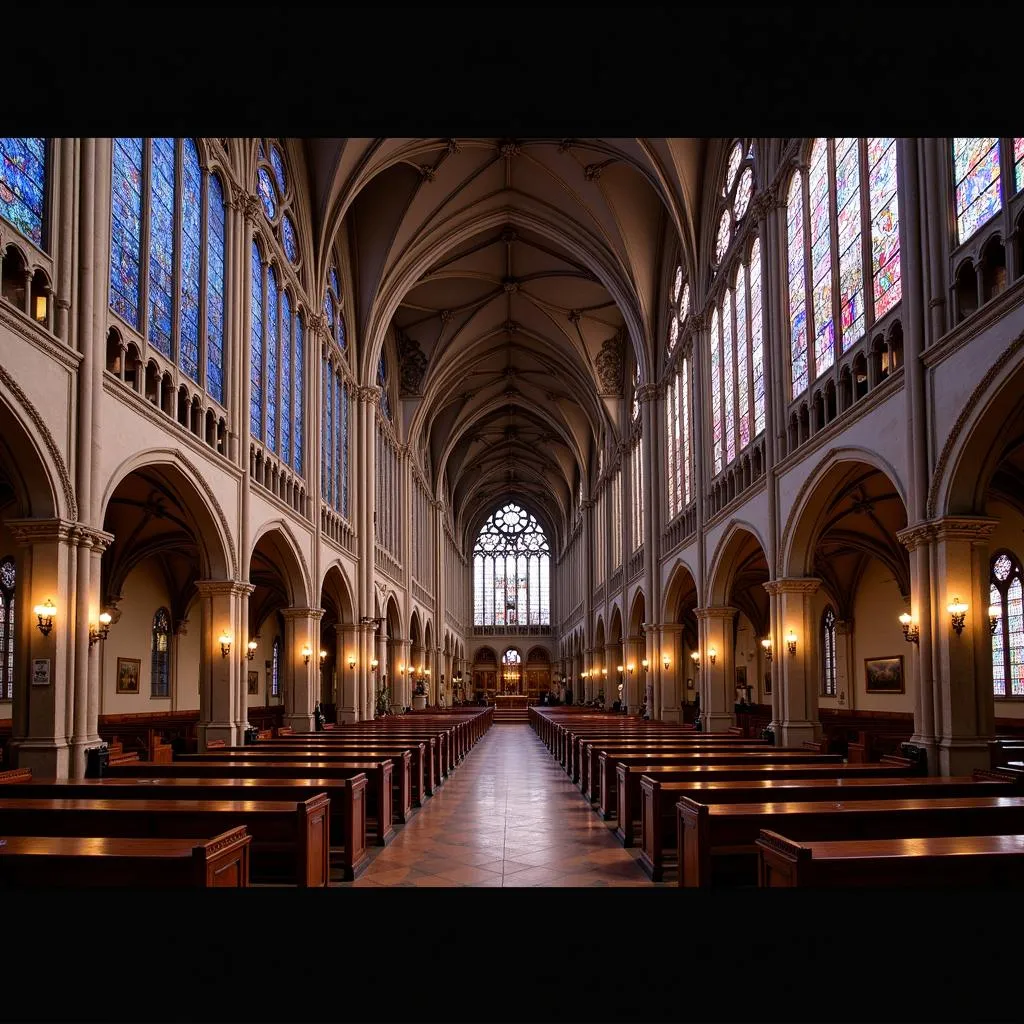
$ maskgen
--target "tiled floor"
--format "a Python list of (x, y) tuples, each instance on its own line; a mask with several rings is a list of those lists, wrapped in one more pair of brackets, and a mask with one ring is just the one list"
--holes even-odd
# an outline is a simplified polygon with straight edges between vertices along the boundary
[(636, 851), (624, 849), (615, 839), (608, 824), (601, 821), (528, 724), (493, 725), (450, 778), (398, 834), (389, 847), (380, 850), (362, 876), (345, 886), (461, 886), (482, 887), (569, 886), (652, 886), (636, 861)]

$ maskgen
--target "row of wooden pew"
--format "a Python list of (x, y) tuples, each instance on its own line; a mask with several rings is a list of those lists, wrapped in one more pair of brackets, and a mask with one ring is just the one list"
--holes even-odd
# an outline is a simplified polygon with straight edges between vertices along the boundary
[(371, 845), (387, 845), (401, 827), (440, 787), (492, 723), (493, 710), (477, 708), (409, 714), (304, 735), (285, 730), (241, 747), (212, 744), (203, 754), (177, 754), (172, 761), (141, 761), (134, 756), (117, 758), (99, 779), (34, 778), (29, 770), (0, 772), (0, 886), (103, 886), (204, 887), (278, 883), (320, 888), (333, 879), (353, 880), (367, 867)]
[(626, 846), (640, 845), (639, 863), (654, 881), (674, 876), (681, 887), (704, 887), (728, 885), (797, 886), (992, 884), (1022, 884), (1024, 861), (1024, 763), (1016, 762), (963, 777), (929, 777), (922, 762), (890, 755), (875, 763), (851, 763), (810, 743), (798, 748), (781, 748), (732, 733), (702, 733), (691, 727), (561, 708), (530, 708), (531, 726), (605, 821), (615, 820), (615, 835)]

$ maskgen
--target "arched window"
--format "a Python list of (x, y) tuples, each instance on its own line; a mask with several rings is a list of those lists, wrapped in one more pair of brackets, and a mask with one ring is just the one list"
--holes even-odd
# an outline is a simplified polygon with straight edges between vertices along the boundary
[(321, 483), (323, 500), (345, 517), (349, 516), (348, 465), (349, 457), (349, 385), (338, 360), (326, 357), (322, 360), (323, 380), (323, 422)]
[(518, 689), (521, 680), (522, 662), (520, 651), (510, 647), (502, 656), (502, 678), (503, 688), (513, 690)]
[(637, 550), (644, 542), (644, 481), (641, 437), (637, 437), (632, 447), (631, 453), (632, 515), (632, 540), (631, 551)]
[(1004, 178), (1009, 178), (1011, 194), (1024, 192), (1024, 138), (952, 138), (952, 170), (958, 243), (964, 243), (1001, 211), (1004, 205)]
[[(863, 337), (867, 329), (894, 307), (901, 298), (896, 139), (892, 138), (817, 138), (812, 145), (808, 169), (793, 177), (787, 197), (787, 219), (791, 392), (794, 399), (836, 361), (836, 340), (844, 353)], [(865, 289), (865, 279), (873, 286)]]
[(275, 235), (289, 262), (297, 266), (301, 261), (298, 237), (292, 212), (293, 196), (282, 150), (278, 143), (272, 140), (262, 140), (258, 149), (257, 174), (257, 191), (267, 220), (274, 230)]
[(336, 267), (332, 265), (329, 269), (327, 287), (325, 291), (324, 308), (328, 330), (342, 351), (346, 351), (347, 343), (339, 278)]
[(669, 520), (674, 519), (691, 501), (691, 439), (689, 419), (689, 356), (684, 356), (677, 371), (669, 383), (666, 405), (666, 424), (668, 468), (668, 502)]
[(12, 224), (38, 247), (43, 248), (47, 160), (47, 140), (43, 138), (0, 138), (0, 216)]
[(684, 280), (683, 267), (679, 265), (676, 270), (670, 294), (670, 308), (668, 338), (668, 352), (672, 353), (684, 329), (690, 309), (690, 289), (688, 281)]
[(474, 548), (474, 625), (487, 626), (550, 625), (550, 548), (543, 530), (534, 516), (515, 503), (508, 503), (494, 512), (483, 525)]
[(280, 684), (281, 638), (277, 636), (273, 639), (272, 650), (272, 656), (270, 682), (270, 697), (280, 697), (281, 693)]
[(16, 573), (14, 559), (9, 556), (0, 561), (0, 700), (13, 701), (15, 628), (15, 595)]
[[(204, 387), (212, 399), (224, 404), (223, 369), (225, 284), (225, 204), (223, 186), (217, 175), (203, 170), (195, 141), (190, 138), (117, 138), (113, 140), (109, 308), (167, 358), (175, 361), (184, 375)], [(148, 252), (142, 254), (142, 241), (148, 237)]]
[(378, 365), (377, 378), (376, 382), (381, 389), (380, 403), (380, 407), (385, 416), (390, 420), (392, 417), (389, 394), (388, 367), (385, 355), (382, 351)]
[(836, 677), (837, 670), (836, 645), (836, 617), (832, 607), (828, 606), (823, 613), (821, 627), (822, 667), (822, 695), (832, 697), (837, 694)]
[(993, 671), (993, 692), (996, 697), (1024, 697), (1024, 594), (1022, 590), (1022, 569), (1020, 561), (1012, 552), (1005, 550), (996, 553), (991, 561), (990, 589), (990, 605), (999, 610), (999, 619), (992, 637)]
[(632, 380), (632, 393), (631, 420), (633, 423), (637, 422), (640, 412), (640, 407), (638, 395), (638, 390), (640, 383), (638, 366), (634, 365)]
[(740, 225), (749, 209), (754, 189), (753, 164), (754, 160), (753, 145), (750, 140), (736, 140), (730, 151), (717, 205), (718, 212), (713, 265), (716, 271), (722, 266)]
[(152, 630), (151, 663), (151, 698), (165, 698), (170, 696), (169, 687), (170, 665), (170, 614), (166, 608), (159, 608), (154, 616)]

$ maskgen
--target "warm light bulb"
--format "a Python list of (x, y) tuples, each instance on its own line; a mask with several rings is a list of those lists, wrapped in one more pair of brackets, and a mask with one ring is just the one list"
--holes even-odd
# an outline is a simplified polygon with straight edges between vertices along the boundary
[(903, 612), (899, 617), (899, 622), (905, 627), (910, 625), (912, 618), (909, 613)]
[(955, 597), (952, 602), (948, 605), (947, 610), (952, 614), (964, 614), (970, 608), (967, 604), (960, 601), (959, 597)]
[(694, 650), (691, 654), (691, 659), (695, 664), (699, 662), (700, 658), (699, 651)]
[(99, 616), (99, 623), (103, 626), (109, 626), (112, 621), (112, 615), (108, 612), (102, 612)]

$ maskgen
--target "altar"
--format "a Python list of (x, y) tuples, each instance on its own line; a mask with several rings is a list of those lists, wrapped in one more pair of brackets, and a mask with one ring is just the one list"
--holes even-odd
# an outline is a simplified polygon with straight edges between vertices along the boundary
[(492, 698), (496, 709), (526, 709), (529, 704), (529, 699), (527, 694), (495, 694)]

